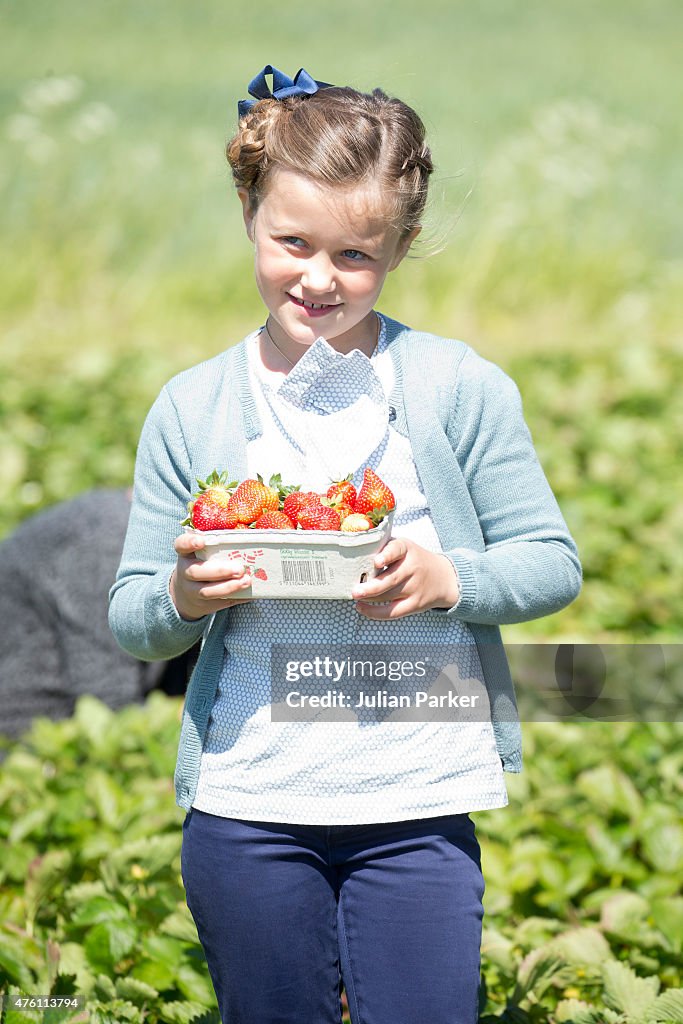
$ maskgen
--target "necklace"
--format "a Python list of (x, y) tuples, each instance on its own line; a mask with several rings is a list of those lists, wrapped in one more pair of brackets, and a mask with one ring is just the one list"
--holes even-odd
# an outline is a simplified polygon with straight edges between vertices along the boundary
[[(295, 362), (291, 360), (281, 348), (274, 340), (269, 331), (266, 323), (264, 325), (263, 330), (272, 346), (286, 361), (292, 369), (295, 365)], [(372, 354), (376, 352), (380, 334), (381, 324), (379, 317), (376, 317), (377, 331), (377, 336)]]
[(290, 367), (294, 367), (295, 364), (275, 342), (270, 333), (267, 326), (267, 321), (263, 329), (268, 339), (271, 344), (280, 355), (289, 363)]

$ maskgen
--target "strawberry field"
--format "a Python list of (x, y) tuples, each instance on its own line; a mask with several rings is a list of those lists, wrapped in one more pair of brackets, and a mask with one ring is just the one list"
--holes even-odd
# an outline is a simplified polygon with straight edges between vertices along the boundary
[[(3, 4), (3, 64), (0, 81), (0, 192), (5, 258), (0, 266), (0, 537), (33, 512), (92, 487), (129, 484), (141, 421), (160, 387), (172, 374), (227, 347), (263, 321), (249, 250), (222, 152), (247, 83), (265, 63), (364, 88), (377, 84), (413, 103), (425, 118), (436, 166), (429, 214), (415, 253), (389, 280), (379, 308), (409, 325), (464, 339), (515, 376), (538, 452), (580, 550), (586, 580), (579, 600), (557, 616), (505, 629), (505, 639), (667, 644), (683, 636), (683, 436), (681, 302), (683, 291), (679, 70), (681, 7), (675, 1), (471, 3), (346, 2), (343, 16), (296, 1), (268, 12), (209, 1), (196, 10), (178, 0), (119, 5), (36, 2)], [(481, 1020), (523, 1024), (641, 1024), (682, 1021), (683, 852), (681, 723), (563, 723), (525, 725), (526, 772), (509, 780), (511, 807), (477, 816), (487, 881)], [(217, 1021), (206, 967), (185, 905), (179, 873), (180, 822), (171, 787), (180, 706), (157, 694), (145, 706), (114, 714), (87, 697), (67, 723), (37, 722), (29, 737), (8, 747), (0, 771), (0, 991), (85, 993), (91, 1021)], [(1, 1024), (60, 1017), (5, 1010)]]
[[(561, 723), (525, 727), (527, 768), (521, 776), (509, 778), (510, 807), (476, 815), (487, 885), (483, 959), (482, 1021), (515, 1024), (644, 1024), (683, 1021), (683, 897), (679, 894), (683, 861), (683, 828), (680, 815), (683, 757), (680, 729), (665, 724)], [(5, 850), (0, 867), (0, 990), (84, 995), (91, 1022), (218, 1022), (214, 998), (194, 926), (185, 905), (179, 865), (182, 812), (174, 804), (171, 785), (180, 702), (155, 693), (144, 706), (113, 713), (93, 698), (82, 698), (73, 719), (58, 724), (37, 720), (30, 735), (12, 748), (0, 770), (0, 832)], [(7, 1011), (6, 1024), (44, 1018)], [(43, 1019), (89, 1019), (77, 1014)]]

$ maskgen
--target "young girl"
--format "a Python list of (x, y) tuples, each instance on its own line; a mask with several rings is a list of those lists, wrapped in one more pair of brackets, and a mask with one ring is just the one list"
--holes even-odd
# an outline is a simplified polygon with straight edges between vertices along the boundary
[[(575, 547), (535, 455), (514, 383), (465, 344), (411, 329), (374, 310), (387, 275), (398, 267), (419, 232), (432, 164), (422, 122), (411, 108), (376, 89), (370, 94), (316, 82), (302, 70), (293, 81), (269, 66), (252, 82), (227, 153), (255, 257), (255, 277), (266, 311), (265, 324), (226, 352), (174, 378), (162, 391), (145, 422), (137, 458), (133, 507), (121, 566), (112, 592), (110, 620), (121, 646), (142, 659), (171, 658), (204, 639), (184, 707), (176, 774), (177, 801), (185, 811), (181, 872), (225, 1024), (339, 1024), (342, 985), (354, 1024), (451, 1024), (477, 1021), (483, 884), (471, 812), (507, 804), (503, 772), (521, 770), (520, 728), (498, 625), (555, 613), (577, 596), (581, 575)], [(203, 539), (178, 532), (196, 481), (219, 466), (237, 480), (278, 471), (285, 480), (319, 492), (352, 469), (357, 484), (368, 464), (391, 486), (397, 500), (391, 539), (374, 560), (380, 575), (355, 587), (352, 601), (250, 600), (244, 568), (195, 558)], [(436, 644), (460, 651), (457, 671), (485, 687), (491, 714), (468, 722), (341, 714), (328, 721), (274, 721), (271, 659), (272, 644), (316, 645), (321, 657), (371, 643), (424, 656)]]

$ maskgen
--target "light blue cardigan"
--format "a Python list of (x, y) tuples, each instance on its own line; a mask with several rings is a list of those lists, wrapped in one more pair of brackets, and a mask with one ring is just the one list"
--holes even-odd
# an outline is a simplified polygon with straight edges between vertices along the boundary
[[(504, 768), (512, 773), (522, 770), (521, 735), (512, 683), (498, 625), (549, 615), (574, 600), (581, 586), (581, 569), (574, 544), (536, 456), (524, 419), (518, 388), (505, 373), (461, 342), (414, 331), (386, 317), (388, 346), (394, 362), (395, 384), (389, 403), (394, 427), (409, 437), (419, 476), (444, 553), (451, 559), (460, 577), (461, 597), (456, 606), (441, 613), (467, 622), (477, 644), (489, 695), (496, 743)], [(246, 478), (246, 444), (261, 431), (249, 384), (245, 341), (174, 378), (164, 387), (145, 420), (137, 455), (133, 501), (122, 561), (110, 597), (110, 625), (122, 648), (144, 661), (176, 657), (203, 636), (201, 652), (186, 695), (175, 776), (177, 804), (189, 811), (196, 791), (203, 741), (224, 655), (225, 611), (194, 621), (181, 620), (169, 595), (168, 582), (175, 563), (173, 544), (197, 478), (204, 478), (215, 468), (228, 470), (232, 479)]]

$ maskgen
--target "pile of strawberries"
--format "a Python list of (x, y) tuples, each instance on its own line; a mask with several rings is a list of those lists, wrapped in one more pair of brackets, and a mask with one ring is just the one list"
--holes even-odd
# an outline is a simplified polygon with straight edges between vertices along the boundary
[(261, 477), (227, 483), (227, 473), (213, 472), (206, 481), (198, 480), (199, 490), (188, 506), (188, 516), (182, 523), (202, 531), (256, 529), (293, 530), (291, 529), (338, 531), (354, 533), (368, 530), (379, 524), (395, 506), (394, 494), (371, 468), (367, 467), (359, 491), (351, 482), (351, 476), (332, 483), (325, 494), (309, 491), (304, 493), (297, 487), (283, 485), (279, 474), (273, 476), (266, 485)]

